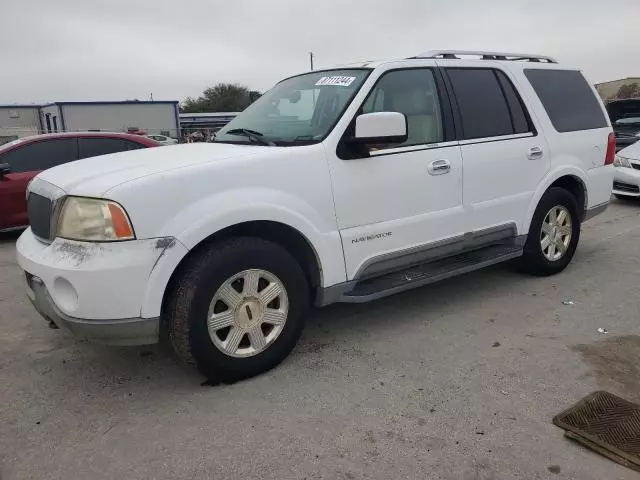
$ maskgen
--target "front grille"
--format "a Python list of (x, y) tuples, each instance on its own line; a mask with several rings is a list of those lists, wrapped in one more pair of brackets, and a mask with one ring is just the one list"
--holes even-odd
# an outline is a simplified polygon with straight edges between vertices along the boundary
[(640, 170), (640, 164), (634, 163), (631, 164), (634, 169), (636, 169)]
[(637, 185), (630, 184), (622, 182), (616, 181), (614, 181), (613, 185), (613, 189), (618, 191), (622, 191), (630, 193), (640, 193), (640, 187)]
[(50, 199), (35, 193), (30, 193), (28, 198), (27, 205), (28, 215), (31, 228), (34, 235), (40, 238), (47, 240), (51, 238), (51, 219), (53, 202)]

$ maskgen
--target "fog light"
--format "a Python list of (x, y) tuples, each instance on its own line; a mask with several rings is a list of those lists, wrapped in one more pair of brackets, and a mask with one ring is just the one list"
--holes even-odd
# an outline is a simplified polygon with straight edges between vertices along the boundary
[(58, 277), (54, 279), (52, 296), (55, 302), (61, 309), (68, 313), (75, 311), (78, 307), (78, 295), (76, 291), (69, 281), (61, 277)]

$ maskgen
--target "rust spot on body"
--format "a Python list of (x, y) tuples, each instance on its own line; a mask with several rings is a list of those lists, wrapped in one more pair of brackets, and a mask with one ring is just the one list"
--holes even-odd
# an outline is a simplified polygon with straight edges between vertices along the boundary
[(86, 262), (91, 258), (102, 253), (103, 247), (97, 244), (77, 243), (63, 242), (65, 243), (57, 243), (53, 245), (53, 251), (75, 262), (76, 266), (79, 266)]
[(171, 237), (158, 238), (155, 244), (155, 249), (162, 249), (161, 253), (154, 263), (152, 270), (153, 271), (156, 267), (167, 251), (175, 246), (177, 242), (175, 238)]
[(175, 238), (171, 237), (165, 237), (157, 239), (155, 246), (156, 249), (160, 249), (164, 250), (170, 248), (172, 248), (176, 243), (176, 242)]

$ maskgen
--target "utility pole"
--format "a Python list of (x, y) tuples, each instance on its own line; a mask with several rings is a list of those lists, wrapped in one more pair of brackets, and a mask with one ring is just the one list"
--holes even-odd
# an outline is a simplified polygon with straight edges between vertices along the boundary
[(314, 69), (314, 54), (313, 52), (309, 52), (310, 64), (310, 70), (313, 71)]

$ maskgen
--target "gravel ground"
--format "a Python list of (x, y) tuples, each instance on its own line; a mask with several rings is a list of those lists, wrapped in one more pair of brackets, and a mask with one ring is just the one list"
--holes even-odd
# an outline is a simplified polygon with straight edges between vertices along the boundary
[[(313, 479), (581, 479), (636, 479), (640, 475), (566, 440), (550, 418), (593, 390), (605, 389), (640, 403), (640, 340), (638, 280), (640, 272), (640, 204), (616, 202), (603, 214), (585, 225), (577, 256), (564, 274), (548, 278), (530, 278), (500, 266), (365, 305), (337, 305), (314, 313), (297, 349), (280, 367), (260, 377), (230, 386), (201, 387), (202, 378), (195, 372), (176, 365), (164, 347), (118, 349), (91, 345), (49, 328), (27, 302), (15, 258), (15, 235), (0, 237), (0, 478), (7, 479)], [(575, 304), (562, 304), (569, 297)], [(600, 326), (610, 333), (597, 333)]]

